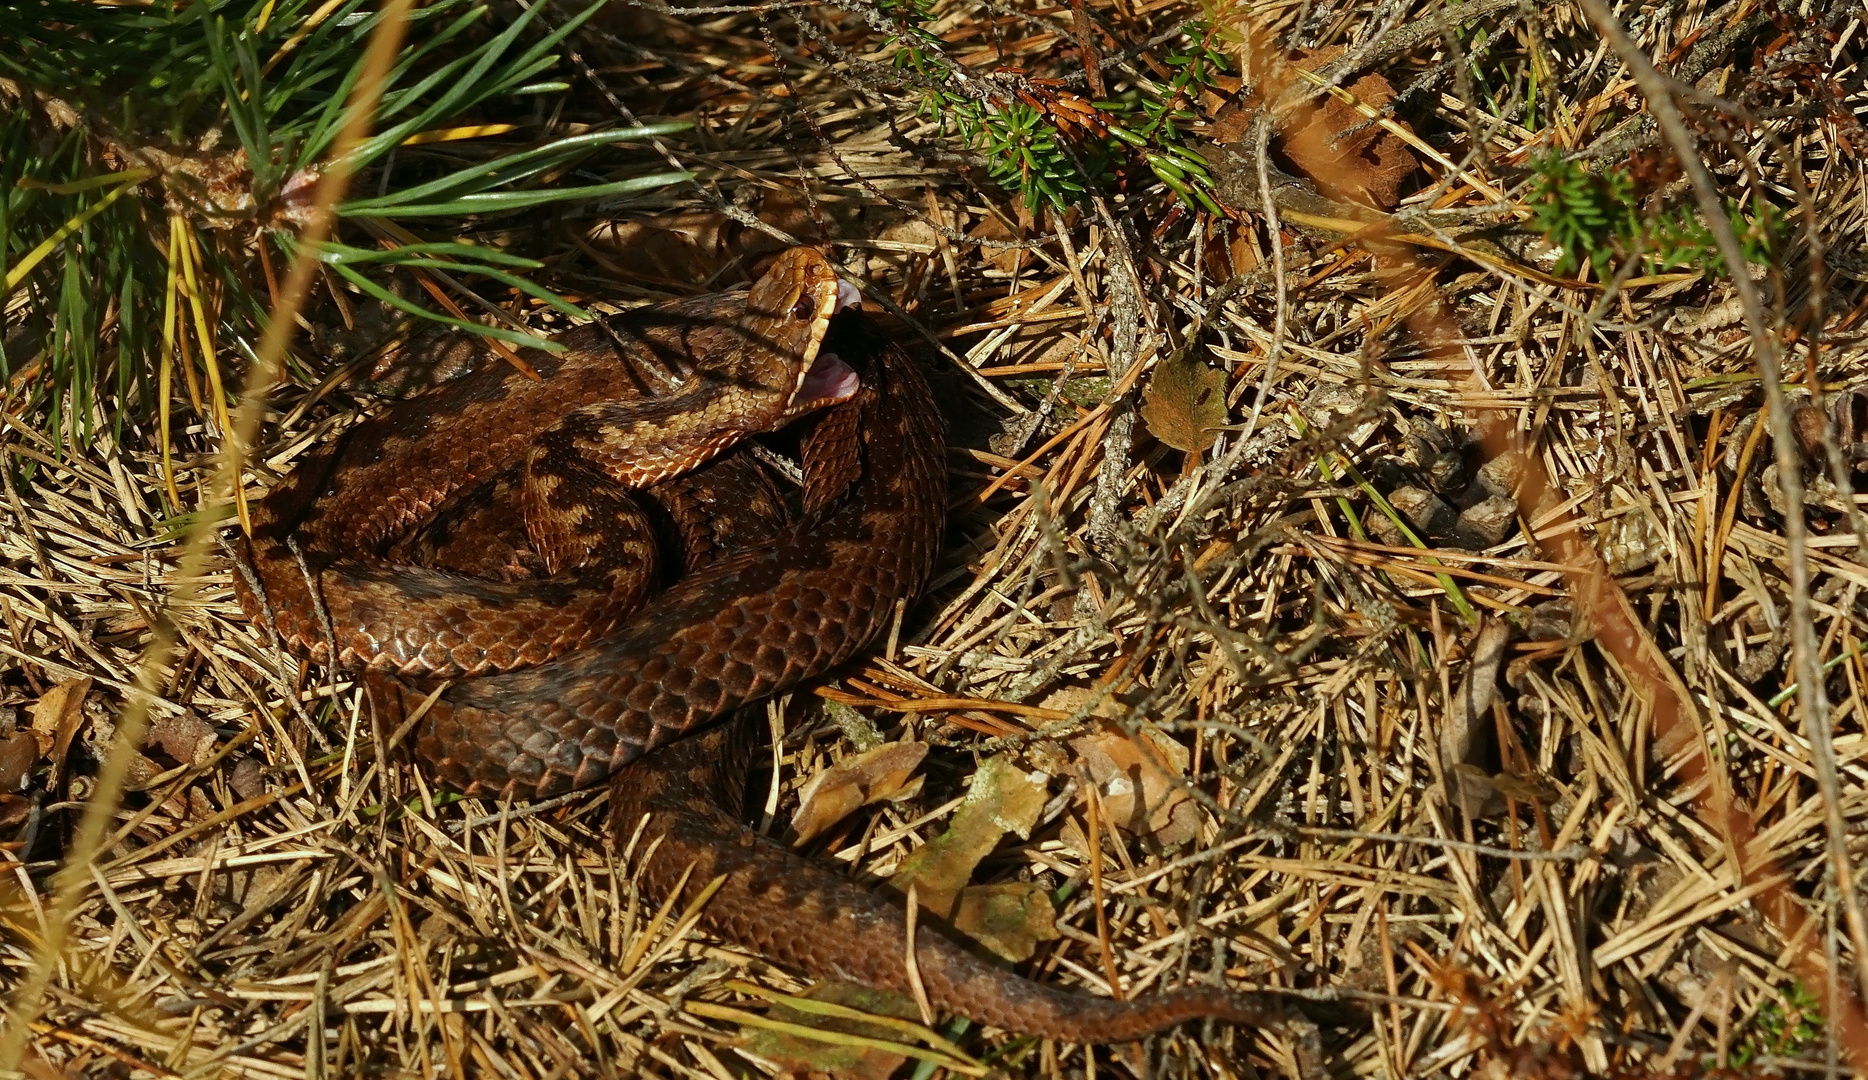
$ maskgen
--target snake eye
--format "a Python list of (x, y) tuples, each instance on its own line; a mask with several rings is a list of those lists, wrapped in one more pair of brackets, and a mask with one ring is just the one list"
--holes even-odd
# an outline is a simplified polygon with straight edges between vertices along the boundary
[(797, 301), (792, 310), (792, 316), (797, 319), (804, 320), (813, 318), (816, 313), (816, 307), (807, 296)]

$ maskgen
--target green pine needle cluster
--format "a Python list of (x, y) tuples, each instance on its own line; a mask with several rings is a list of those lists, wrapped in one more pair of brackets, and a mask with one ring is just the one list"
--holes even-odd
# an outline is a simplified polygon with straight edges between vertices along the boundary
[(1212, 46), (1213, 29), (1195, 22), (1182, 30), (1189, 46), (1166, 57), (1164, 63), (1173, 74), (1166, 86), (1151, 93), (1133, 89), (1123, 101), (1109, 103), (1110, 111), (1133, 119), (1133, 130), (1116, 121), (1108, 125), (1111, 136), (1127, 144), (1133, 153), (1139, 154), (1155, 176), (1185, 203), (1196, 203), (1214, 215), (1222, 212), (1207, 193), (1213, 183), (1202, 158), (1185, 145), (1197, 113), (1189, 106), (1225, 72), (1225, 57)]
[[(366, 45), (383, 14), (372, 0), (159, 0), (137, 5), (29, 0), (0, 7), (0, 295), (8, 344), (0, 347), (0, 395), (10, 412), (40, 412), (58, 443), (89, 437), (103, 391), (131, 414), (160, 412), (166, 444), (171, 401), (185, 395), (205, 421), (224, 430), (233, 380), (220, 371), (229, 351), (249, 357), (270, 309), (269, 285), (283, 274), (332, 143), (346, 124)], [(681, 126), (592, 132), (515, 151), (489, 151), (454, 124), (530, 111), (533, 97), (563, 92), (558, 48), (602, 3), (594, 3), (552, 28), (538, 17), (551, 5), (533, 4), (503, 23), (474, 0), (436, 0), (413, 8), (365, 141), (353, 150), (353, 198), (338, 207), (338, 232), (317, 253), (332, 280), (418, 316), (536, 348), (541, 340), (513, 326), (490, 326), (408, 300), (386, 284), (393, 269), (518, 290), (565, 312), (579, 309), (525, 277), (539, 262), (460, 238), (467, 224), (561, 200), (613, 197), (668, 183), (683, 176), (610, 162), (616, 144)], [(561, 175), (599, 163), (609, 182), (559, 187)]]
[(1195, 118), (1193, 102), (1225, 72), (1225, 60), (1212, 43), (1213, 30), (1197, 22), (1182, 29), (1189, 45), (1163, 60), (1171, 75), (1165, 84), (1139, 82), (1113, 99), (1086, 103), (1096, 111), (1091, 123), (1063, 125), (994, 80), (971, 76), (945, 55), (940, 39), (926, 27), (934, 19), (933, 0), (879, 0), (878, 7), (896, 25), (889, 42), (896, 47), (895, 66), (919, 75), (923, 89), (917, 113), (983, 156), (993, 181), (1034, 211), (1046, 204), (1060, 211), (1077, 204), (1093, 189), (1107, 185), (1139, 166), (1185, 204), (1221, 213), (1209, 194), (1213, 182), (1205, 163), (1189, 143), (1189, 127)]
[[(1628, 259), (1639, 258), (1643, 272), (1662, 273), (1697, 270), (1710, 277), (1729, 274), (1709, 227), (1685, 206), (1652, 213), (1645, 208), (1634, 174), (1620, 164), (1597, 170), (1554, 153), (1533, 160), (1534, 175), (1528, 199), (1535, 226), (1559, 253), (1558, 272), (1568, 274), (1590, 265), (1599, 280), (1609, 280)], [(1783, 246), (1783, 221), (1771, 204), (1757, 197), (1749, 209), (1729, 200), (1726, 211), (1739, 237), (1747, 263), (1770, 266)]]

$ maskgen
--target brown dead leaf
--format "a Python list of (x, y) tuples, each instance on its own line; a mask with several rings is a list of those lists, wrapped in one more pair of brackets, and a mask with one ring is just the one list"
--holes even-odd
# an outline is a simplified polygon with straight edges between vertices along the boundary
[[(849, 756), (814, 776), (801, 791), (801, 804), (791, 825), (799, 843), (805, 842), (820, 834), (861, 806), (909, 795), (910, 778), (926, 756), (927, 745), (915, 742), (898, 742), (881, 745), (865, 752)], [(913, 789), (918, 790), (920, 781), (917, 777)]]
[(256, 798), (266, 791), (264, 765), (255, 757), (242, 757), (236, 763), (229, 781), (229, 786), (236, 796), (243, 800)]
[(40, 755), (51, 759), (54, 774), (48, 781), (48, 790), (56, 789), (58, 778), (71, 743), (84, 722), (83, 703), (93, 681), (87, 676), (57, 684), (30, 707), (32, 733), (37, 743)]
[(1000, 755), (982, 763), (972, 780), (969, 789), (947, 830), (908, 857), (889, 884), (904, 895), (913, 884), (919, 904), (941, 918), (952, 920), (961, 894), (977, 864), (995, 847), (1006, 831), (1026, 838), (1046, 803), (1048, 776), (1026, 773), (1015, 765), (1009, 755)]
[(1227, 418), (1225, 373), (1199, 361), (1185, 352), (1175, 352), (1155, 368), (1143, 398), (1141, 413), (1150, 433), (1164, 444), (1185, 452), (1200, 452), (1212, 445)]
[[(1276, 142), (1284, 157), (1331, 199), (1355, 202), (1386, 211), (1395, 208), (1406, 180), (1419, 168), (1419, 162), (1404, 139), (1365, 117), (1358, 109), (1328, 94), (1299, 107), (1284, 123)], [(1221, 113), (1211, 132), (1220, 143), (1234, 142), (1245, 134), (1264, 99), (1255, 90)], [(1392, 85), (1380, 75), (1370, 71), (1343, 88), (1359, 102), (1377, 110), (1384, 109), (1395, 97)], [(1313, 73), (1342, 54), (1340, 45), (1298, 55), (1291, 66)], [(1273, 82), (1280, 88), (1309, 82), (1300, 75), (1287, 71)]]
[(971, 238), (1003, 243), (1011, 245), (994, 250), (990, 248), (985, 260), (996, 268), (1009, 273), (1014, 272), (1033, 257), (1017, 244), (1030, 238), (1027, 234), (1028, 230), (1020, 228), (996, 215), (986, 215), (966, 233)]
[[(1350, 105), (1332, 96), (1307, 106), (1285, 131), (1283, 142), (1286, 154), (1331, 197), (1363, 203), (1386, 211), (1398, 203), (1403, 182), (1418, 168), (1418, 162), (1403, 139), (1379, 126)], [(1344, 88), (1360, 102), (1380, 111), (1394, 100), (1394, 88), (1380, 74), (1368, 72)], [(1343, 47), (1333, 46), (1302, 57), (1296, 66), (1313, 72), (1342, 54)]]
[(1457, 692), (1446, 709), (1440, 736), (1441, 767), (1450, 775), (1461, 765), (1473, 766), (1482, 778), (1486, 770), (1476, 767), (1497, 761), (1497, 730), (1493, 722), (1493, 706), (1498, 696), (1498, 677), (1512, 633), (1512, 626), (1505, 619), (1487, 618), (1472, 643), (1470, 660)]
[(214, 728), (190, 711), (178, 715), (161, 717), (151, 722), (146, 745), (159, 745), (177, 764), (188, 765), (200, 764), (211, 757), (218, 742), (218, 735)]
[(1061, 936), (1055, 925), (1055, 911), (1049, 892), (1039, 885), (1027, 881), (970, 886), (962, 890), (952, 922), (953, 927), (977, 941), (995, 954), (1011, 962), (1021, 962), (1030, 958), (1040, 942), (1053, 940)]
[(24, 786), (32, 768), (40, 757), (37, 740), (30, 731), (16, 730), (0, 739), (0, 793), (18, 793)]
[(1110, 823), (1129, 833), (1165, 847), (1187, 842), (1197, 835), (1199, 824), (1198, 810), (1184, 787), (1190, 756), (1188, 750), (1166, 735), (1145, 727), (1137, 738), (1115, 724), (1106, 724), (1099, 730), (1069, 741), (1070, 748), (1099, 791), (1102, 812)]
[(6, 793), (0, 795), (0, 833), (7, 832), (26, 822), (30, 817), (35, 802), (30, 798), (16, 794)]
[[(769, 1029), (750, 1028), (736, 1042), (751, 1053), (779, 1065), (783, 1075), (835, 1077), (841, 1080), (886, 1080), (908, 1059), (904, 1056), (868, 1046), (828, 1042)], [(873, 1014), (919, 1021), (919, 1010), (908, 996), (829, 979), (812, 987), (802, 997), (832, 1003)], [(884, 1025), (803, 1012), (779, 1001), (768, 1013), (769, 1019), (816, 1028), (820, 1030), (897, 1042), (903, 1041), (901, 1031)]]

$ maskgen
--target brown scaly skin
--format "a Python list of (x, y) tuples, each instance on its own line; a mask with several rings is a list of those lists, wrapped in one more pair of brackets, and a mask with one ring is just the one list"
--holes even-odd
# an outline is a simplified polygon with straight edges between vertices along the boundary
[[(769, 471), (742, 448), (736, 448), (695, 471), (651, 485), (640, 493), (647, 499), (630, 502), (654, 533), (659, 550), (679, 555), (676, 573), (694, 571), (736, 549), (763, 545), (788, 518), (784, 498)], [(453, 502), (433, 523), (391, 548), (388, 560), (501, 581), (535, 581), (540, 572), (532, 538), (526, 534), (524, 520), (515, 520), (510, 509), (525, 497), (516, 478), (503, 477)]]
[[(749, 434), (769, 431), (829, 402), (804, 383), (838, 303), (838, 279), (821, 253), (802, 247), (786, 253), (748, 294), (712, 296), (641, 310), (561, 334), (565, 353), (538, 363), (539, 381), (498, 362), (388, 410), (298, 467), (256, 507), (253, 536), (240, 553), (251, 572), (236, 575), (236, 594), (249, 617), (271, 624), (289, 651), (328, 664), (335, 642), (338, 666), (411, 676), (460, 677), (535, 665), (610, 634), (641, 599), (653, 577), (653, 546), (640, 509), (626, 492), (686, 472)], [(451, 502), (516, 471), (530, 544), (542, 558), (545, 581), (491, 580), (397, 562), (396, 545)]]
[[(699, 862), (693, 883), (727, 875), (703, 916), (714, 931), (800, 970), (906, 990), (902, 912), (881, 898), (758, 838), (734, 819), (746, 763), (729, 726), (689, 741), (681, 736), (834, 667), (874, 640), (926, 584), (939, 548), (944, 513), (945, 469), (941, 424), (925, 383), (907, 355), (852, 327), (864, 364), (864, 390), (820, 416), (804, 441), (804, 514), (795, 524), (773, 523), (754, 511), (745, 526), (682, 539), (694, 548), (753, 540), (758, 546), (715, 559), (647, 603), (599, 642), (527, 670), (468, 679), (440, 693), (414, 728), (414, 750), (445, 781), (469, 792), (540, 797), (614, 776), (618, 822), (631, 830), (644, 811), (652, 811), (644, 884), (659, 900), (691, 862)], [(1098, 999), (1048, 988), (982, 962), (930, 929), (917, 934), (917, 963), (932, 1004), (988, 1025), (1076, 1042), (1126, 1041), (1198, 1016), (1261, 1024), (1277, 1017), (1254, 999), (1221, 990), (1184, 990), (1128, 1003)], [(374, 673), (367, 678), (373, 703), (393, 728), (426, 696), (422, 688)], [(702, 503), (721, 493), (699, 477), (683, 497)]]
[[(728, 723), (687, 739), (686, 733), (840, 664), (887, 628), (897, 601), (917, 597), (931, 571), (942, 531), (945, 487), (942, 434), (933, 402), (913, 362), (897, 348), (880, 346), (878, 361), (863, 371), (865, 391), (821, 416), (805, 444), (806, 514), (769, 544), (704, 568), (643, 608), (620, 635), (539, 669), (470, 681), (446, 692), (418, 727), (417, 752), (447, 780), (474, 789), (536, 797), (613, 773), (613, 836), (628, 837), (647, 812), (642, 883), (655, 903), (665, 899), (691, 864), (693, 889), (726, 875), (701, 917), (711, 932), (797, 970), (907, 992), (904, 912), (880, 896), (761, 838), (736, 819), (749, 761), (746, 725)], [(1252, 1025), (1276, 1022), (1279, 1012), (1258, 998), (1217, 988), (1189, 988), (1125, 1003), (1052, 988), (983, 962), (930, 927), (916, 938), (918, 974), (933, 1006), (990, 1026), (1080, 1043), (1134, 1040), (1187, 1020), (1209, 1017)], [(395, 707), (406, 710), (420, 699), (416, 690), (401, 690)]]
[[(738, 818), (756, 727), (735, 721), (658, 750), (618, 774), (612, 786), (612, 836), (631, 837), (644, 815), (649, 815), (635, 849), (645, 852), (640, 879), (646, 894), (657, 904), (686, 876), (690, 894), (724, 874), (724, 880), (702, 911), (703, 927), (788, 968), (906, 994), (912, 992), (906, 966), (906, 924), (901, 906), (756, 834)], [(1258, 1026), (1274, 1025), (1282, 1017), (1275, 1003), (1262, 997), (1209, 987), (1186, 988), (1129, 1001), (1091, 997), (1044, 985), (986, 963), (923, 922), (916, 932), (916, 966), (931, 1007), (997, 1028), (1075, 1043), (1129, 1042), (1191, 1019), (1213, 1018)]]
[[(888, 347), (862, 372), (865, 390), (819, 416), (804, 441), (805, 505), (803, 518), (767, 544), (723, 559), (656, 596), (601, 642), (533, 668), (464, 681), (442, 694), (414, 730), (416, 751), (444, 781), (470, 792), (542, 797), (601, 781), (648, 749), (842, 663), (888, 627), (898, 601), (911, 601), (925, 584), (938, 550), (944, 514), (945, 466), (940, 420), (922, 378), (904, 353)], [(406, 708), (424, 696), (416, 689), (401, 697)]]

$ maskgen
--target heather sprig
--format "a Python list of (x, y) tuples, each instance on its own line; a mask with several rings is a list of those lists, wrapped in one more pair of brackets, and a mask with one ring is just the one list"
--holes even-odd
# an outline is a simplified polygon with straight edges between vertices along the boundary
[[(1559, 253), (1558, 271), (1569, 274), (1588, 264), (1602, 281), (1614, 276), (1616, 266), (1638, 256), (1646, 272), (1661, 273), (1697, 269), (1712, 277), (1729, 273), (1708, 226), (1686, 206), (1651, 212), (1642, 198), (1633, 172), (1619, 164), (1596, 169), (1551, 153), (1533, 161), (1534, 174), (1528, 198), (1533, 224)], [(1768, 266), (1782, 249), (1783, 220), (1774, 207), (1759, 196), (1747, 206), (1728, 199), (1726, 211), (1738, 233), (1747, 263)]]
[(894, 65), (917, 75), (922, 86), (916, 112), (984, 158), (989, 176), (1033, 211), (1046, 204), (1060, 210), (1076, 204), (1087, 193), (1140, 166), (1184, 203), (1219, 213), (1209, 193), (1213, 181), (1190, 139), (1194, 102), (1224, 74), (1225, 59), (1212, 43), (1213, 31), (1201, 23), (1188, 24), (1182, 31), (1187, 44), (1161, 62), (1171, 74), (1164, 86), (1140, 78), (1109, 100), (1091, 101), (1063, 90), (1059, 80), (982, 75), (964, 69), (944, 53), (940, 39), (926, 27), (934, 19), (933, 0), (882, 0), (879, 6), (893, 24), (887, 44), (895, 48)]

